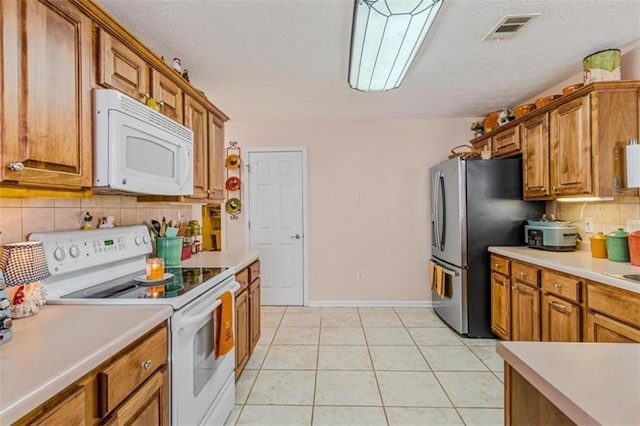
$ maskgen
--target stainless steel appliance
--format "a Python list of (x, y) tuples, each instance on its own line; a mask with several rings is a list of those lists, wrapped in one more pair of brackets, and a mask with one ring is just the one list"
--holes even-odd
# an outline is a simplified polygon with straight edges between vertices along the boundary
[(193, 193), (193, 132), (186, 127), (118, 91), (110, 89), (94, 89), (94, 192), (99, 193), (131, 193), (161, 195), (189, 195)]
[(525, 240), (528, 247), (551, 251), (575, 251), (579, 237), (576, 227), (569, 221), (553, 221), (529, 220), (527, 225), (525, 225)]
[(175, 311), (170, 319), (170, 337), (171, 423), (175, 425), (222, 424), (231, 411), (235, 400), (235, 348), (215, 359), (221, 309), (220, 295), (228, 291), (235, 292), (241, 287), (234, 281), (233, 269), (208, 267), (188, 268), (167, 268), (166, 272), (174, 275), (166, 281), (142, 285), (139, 279), (145, 277), (145, 258), (152, 250), (148, 229), (143, 225), (84, 231), (70, 231), (30, 234), (29, 239), (43, 241), (51, 277), (44, 280), (48, 294), (47, 302), (53, 304), (100, 304), (123, 305), (158, 304), (170, 305)]
[(431, 208), (431, 260), (444, 268), (444, 273), (451, 277), (451, 288), (443, 299), (433, 291), (432, 296), (435, 312), (451, 327), (459, 333), (474, 337), (493, 337), (490, 325), (490, 275), (488, 245), (522, 245), (523, 224), (526, 219), (542, 216), (545, 202), (522, 202), (522, 167), (520, 158), (490, 160), (453, 158), (430, 168)]

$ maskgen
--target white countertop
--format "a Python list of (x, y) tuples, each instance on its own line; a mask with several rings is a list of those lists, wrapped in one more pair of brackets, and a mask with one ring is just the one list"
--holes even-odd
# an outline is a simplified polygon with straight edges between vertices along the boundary
[(181, 262), (181, 266), (186, 267), (228, 267), (235, 268), (235, 272), (237, 272), (248, 266), (259, 258), (260, 252), (253, 252), (249, 251), (235, 252), (209, 251), (203, 251), (203, 252), (193, 255), (188, 259), (186, 259)]
[(577, 343), (535, 342), (498, 342), (496, 350), (512, 367), (576, 424), (629, 425), (640, 425), (640, 344)]
[(97, 306), (45, 305), (37, 315), (13, 321), (13, 339), (0, 347), (0, 425), (11, 424), (83, 376), (169, 317), (173, 311), (171, 307), (163, 305), (143, 306)]
[(640, 282), (611, 276), (612, 275), (640, 274), (640, 267), (633, 266), (626, 262), (615, 262), (600, 258), (592, 258), (590, 252), (578, 250), (571, 252), (555, 252), (533, 249), (526, 247), (489, 247), (489, 252), (509, 257), (556, 270), (637, 293), (640, 293)]

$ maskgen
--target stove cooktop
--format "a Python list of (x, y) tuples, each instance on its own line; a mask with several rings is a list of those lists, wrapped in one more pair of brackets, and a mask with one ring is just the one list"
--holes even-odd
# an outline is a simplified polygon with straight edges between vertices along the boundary
[(166, 299), (180, 296), (204, 284), (224, 272), (229, 268), (223, 267), (212, 268), (204, 267), (178, 267), (174, 268), (168, 267), (165, 272), (174, 275), (168, 280), (150, 284), (137, 281), (134, 278), (145, 274), (145, 270), (112, 280), (61, 296), (60, 299)]

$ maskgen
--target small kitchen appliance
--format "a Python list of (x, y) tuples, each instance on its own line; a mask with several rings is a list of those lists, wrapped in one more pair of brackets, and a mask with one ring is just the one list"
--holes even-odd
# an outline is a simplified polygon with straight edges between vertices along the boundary
[(146, 258), (152, 251), (151, 240), (148, 229), (142, 225), (102, 229), (52, 232), (31, 234), (28, 239), (42, 241), (51, 277), (44, 280), (48, 293), (47, 304), (131, 305), (161, 304), (171, 306), (174, 312), (169, 320), (170, 334), (170, 373), (171, 425), (223, 424), (233, 408), (235, 397), (235, 348), (216, 358), (222, 310), (221, 296), (228, 292), (234, 293), (241, 287), (235, 281), (233, 268), (217, 267), (167, 267), (162, 279), (154, 282), (146, 279)]
[(552, 221), (536, 220), (528, 220), (525, 226), (525, 240), (528, 247), (533, 248), (551, 251), (575, 251), (577, 247), (577, 242), (580, 238), (575, 227), (571, 222), (556, 220)]

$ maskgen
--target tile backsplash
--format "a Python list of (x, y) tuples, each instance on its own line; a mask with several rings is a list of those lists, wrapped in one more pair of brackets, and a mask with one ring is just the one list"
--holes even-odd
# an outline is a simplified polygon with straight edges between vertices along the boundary
[(614, 231), (618, 228), (624, 228), (627, 232), (627, 220), (640, 220), (640, 197), (625, 197), (610, 202), (566, 203), (555, 202), (555, 214), (558, 219), (573, 221), (584, 240), (580, 248), (589, 250), (588, 239), (592, 234), (586, 234), (584, 227), (584, 221), (587, 217), (593, 219), (594, 229), (594, 233), (600, 232), (607, 233)]
[(160, 221), (163, 217), (185, 221), (202, 218), (193, 216), (193, 209), (191, 205), (154, 202), (138, 202), (136, 196), (105, 196), (97, 195), (91, 198), (81, 199), (52, 199), (38, 198), (18, 199), (0, 198), (0, 245), (12, 242), (25, 241), (31, 232), (41, 232), (80, 229), (81, 225), (81, 216), (88, 211), (94, 218), (92, 224), (96, 224), (100, 217), (114, 216), (116, 226), (149, 223), (152, 218)]

